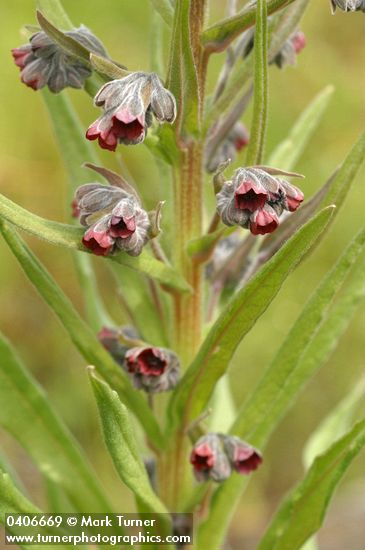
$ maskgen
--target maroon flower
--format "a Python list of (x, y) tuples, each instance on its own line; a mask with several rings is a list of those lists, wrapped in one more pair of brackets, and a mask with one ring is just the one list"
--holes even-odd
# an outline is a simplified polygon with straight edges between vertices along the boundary
[(114, 245), (114, 240), (109, 233), (110, 227), (110, 223), (111, 219), (109, 215), (106, 215), (93, 225), (86, 231), (82, 240), (84, 246), (90, 250), (96, 255), (101, 256), (105, 256), (109, 254), (112, 250)]
[(279, 220), (276, 213), (274, 209), (268, 205), (265, 205), (264, 208), (255, 211), (250, 217), (250, 230), (253, 235), (263, 235), (268, 233), (272, 233), (277, 228), (279, 224)]
[(236, 190), (234, 197), (236, 207), (242, 210), (248, 210), (253, 213), (255, 210), (263, 208), (268, 198), (268, 194), (262, 184), (256, 183), (252, 181), (243, 181)]
[(104, 113), (87, 129), (86, 136), (88, 140), (98, 140), (100, 147), (114, 152), (119, 142), (126, 145), (141, 143), (144, 139), (151, 122), (151, 113), (153, 113), (159, 122), (174, 122), (176, 115), (176, 105), (175, 100), (171, 93), (165, 89), (156, 74), (152, 73), (135, 72), (121, 79), (114, 80), (104, 85), (95, 96), (95, 105), (103, 108)]
[(180, 367), (178, 358), (171, 350), (149, 346), (143, 347), (135, 347), (128, 350), (125, 356), (125, 368), (131, 374), (135, 387), (151, 393), (166, 391), (175, 387), (179, 379), (179, 371)]
[[(14, 48), (11, 52), (15, 63), (21, 70), (21, 81), (28, 86), (35, 90), (48, 86), (51, 92), (58, 93), (67, 87), (82, 88), (86, 79), (91, 75), (91, 70), (80, 60), (70, 56), (63, 51), (57, 44), (53, 42), (45, 32), (41, 31), (32, 36), (29, 43), (18, 48)], [(91, 51), (102, 56), (106, 56), (105, 49), (97, 38), (85, 27), (81, 26), (80, 28), (64, 33), (80, 43)]]
[(190, 463), (193, 465), (195, 478), (199, 481), (205, 481), (211, 479), (218, 482), (223, 481), (229, 477), (231, 473), (231, 468), (228, 460), (222, 448), (221, 437), (217, 434), (210, 433), (200, 438), (195, 444), (190, 456)]
[(233, 469), (241, 474), (247, 475), (258, 468), (262, 463), (263, 459), (259, 451), (244, 441), (234, 436), (224, 436), (224, 446), (228, 457)]
[(99, 332), (97, 336), (99, 340), (102, 344), (104, 348), (108, 351), (119, 365), (123, 366), (125, 357), (125, 354), (128, 349), (129, 348), (121, 343), (121, 329), (116, 329), (107, 327), (103, 327)]
[(281, 184), (283, 188), (285, 193), (286, 203), (286, 209), (291, 212), (296, 211), (304, 199), (304, 195), (300, 189), (291, 184), (289, 184), (285, 180), (281, 180)]
[(166, 371), (168, 359), (162, 349), (153, 347), (147, 347), (143, 348), (132, 348), (126, 355), (126, 364), (129, 372), (141, 374), (149, 376), (160, 376)]

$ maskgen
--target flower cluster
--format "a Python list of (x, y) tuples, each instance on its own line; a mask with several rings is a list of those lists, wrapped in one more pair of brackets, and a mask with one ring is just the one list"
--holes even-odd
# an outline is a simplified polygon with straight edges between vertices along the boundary
[(164, 348), (147, 345), (138, 340), (138, 335), (132, 330), (124, 328), (114, 329), (103, 327), (98, 336), (99, 340), (120, 366), (131, 376), (134, 386), (138, 389), (142, 389), (149, 393), (156, 393), (170, 390), (175, 387), (179, 380), (180, 372), (180, 365), (178, 357), (170, 350)]
[(114, 186), (108, 186), (96, 183), (82, 185), (77, 189), (73, 206), (73, 211), (79, 213), (80, 223), (87, 228), (82, 241), (85, 247), (91, 250), (94, 254), (104, 256), (115, 253), (122, 250), (133, 256), (139, 255), (149, 238), (148, 232), (150, 225), (148, 213), (141, 208), (140, 201), (136, 194), (129, 193), (124, 189)]
[(100, 147), (114, 152), (119, 142), (127, 145), (141, 143), (145, 138), (152, 119), (152, 112), (160, 123), (165, 122), (173, 123), (176, 117), (176, 103), (174, 97), (163, 85), (156, 73), (135, 72), (123, 78), (109, 82), (100, 89), (94, 99), (95, 105), (103, 108), (103, 113), (87, 130), (86, 137), (90, 140), (98, 140)]
[(218, 147), (213, 155), (206, 159), (205, 165), (207, 172), (211, 173), (215, 172), (221, 163), (229, 159), (234, 160), (238, 152), (240, 152), (249, 142), (249, 135), (245, 126), (240, 122), (236, 122), (236, 123), (223, 141)]
[(330, 0), (331, 7), (332, 11), (332, 13), (335, 13), (337, 7), (343, 11), (348, 12), (353, 11), (357, 11), (361, 10), (365, 12), (365, 0)]
[(201, 437), (195, 444), (190, 456), (190, 461), (193, 466), (195, 476), (198, 481), (206, 481), (210, 479), (217, 482), (221, 482), (227, 479), (231, 474), (233, 470), (241, 474), (247, 475), (258, 468), (262, 462), (262, 457), (258, 450), (236, 436), (231, 436), (220, 434), (210, 433)]
[[(13, 48), (12, 53), (15, 63), (21, 70), (21, 81), (36, 91), (46, 86), (54, 93), (58, 93), (67, 87), (78, 88), (82, 88), (86, 79), (91, 76), (91, 69), (86, 66), (80, 59), (72, 57), (66, 53), (44, 32), (40, 31), (32, 36), (29, 43), (18, 48)], [(84, 46), (90, 51), (102, 56), (106, 56), (106, 52), (100, 41), (86, 27), (82, 26), (80, 28), (64, 33)]]
[(303, 193), (297, 188), (284, 179), (274, 176), (263, 167), (251, 167), (249, 168), (239, 168), (235, 173), (231, 181), (226, 181), (217, 196), (217, 210), (224, 224), (230, 226), (237, 225), (249, 229), (253, 235), (271, 233), (279, 226), (279, 217), (284, 210), (292, 212), (299, 207), (304, 198)]

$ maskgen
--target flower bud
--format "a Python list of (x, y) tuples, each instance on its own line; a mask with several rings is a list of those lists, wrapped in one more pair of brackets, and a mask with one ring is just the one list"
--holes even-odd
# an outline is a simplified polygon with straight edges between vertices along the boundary
[(261, 464), (263, 460), (260, 452), (244, 441), (234, 436), (224, 436), (224, 447), (230, 463), (234, 470), (241, 474), (247, 475), (258, 468)]
[(125, 355), (129, 347), (121, 344), (120, 337), (121, 334), (119, 330), (107, 327), (103, 327), (98, 334), (98, 338), (106, 350), (111, 354), (114, 359), (119, 365), (123, 366), (124, 364)]
[[(295, 65), (297, 56), (303, 49), (306, 45), (306, 41), (304, 33), (298, 30), (292, 33), (282, 46), (279, 52), (269, 60), (269, 64), (276, 64), (280, 69), (287, 65)], [(244, 33), (240, 47), (244, 58), (250, 54), (254, 46), (255, 28), (253, 27)]]
[(332, 13), (335, 13), (337, 7), (343, 11), (347, 12), (354, 11), (358, 11), (360, 10), (365, 11), (365, 0), (330, 0), (331, 7), (332, 11)]
[(148, 240), (148, 231), (150, 224), (148, 213), (142, 209), (136, 195), (132, 195), (119, 187), (107, 186), (100, 184), (85, 184), (77, 189), (75, 198), (76, 206), (79, 210), (79, 218), (81, 224), (88, 227), (83, 238), (83, 244), (95, 254), (105, 256), (122, 250), (133, 256), (139, 255)]
[(229, 159), (234, 160), (238, 152), (248, 145), (249, 141), (249, 135), (247, 129), (241, 122), (237, 122), (233, 127), (228, 135), (218, 147), (213, 155), (206, 159), (206, 168), (207, 172), (211, 173), (215, 172), (221, 163)]
[[(271, 233), (279, 226), (279, 217), (285, 209), (293, 213), (299, 206), (304, 197), (302, 192), (296, 187), (281, 178), (273, 176), (268, 168), (260, 167), (241, 168), (236, 171), (231, 181), (226, 181), (217, 196), (217, 210), (224, 224), (229, 226), (236, 225), (249, 229), (253, 235)], [(274, 169), (275, 174), (281, 172)]]
[(274, 58), (271, 62), (276, 64), (280, 69), (288, 65), (294, 66), (296, 63), (296, 58), (299, 53), (303, 50), (306, 45), (306, 39), (304, 33), (300, 31), (295, 31), (285, 42), (278, 54)]
[(179, 361), (176, 355), (172, 351), (162, 348), (144, 346), (146, 347), (135, 347), (128, 350), (125, 356), (125, 368), (132, 376), (135, 387), (142, 389), (150, 393), (155, 393), (169, 390), (176, 386), (179, 379)]
[[(43, 30), (30, 37), (30, 43), (11, 50), (15, 64), (21, 69), (21, 81), (28, 86), (36, 90), (40, 89), (46, 86), (54, 93), (58, 93), (67, 87), (78, 88), (82, 88), (86, 79), (90, 76), (92, 71), (80, 60), (64, 52)], [(102, 56), (106, 56), (106, 52), (100, 41), (85, 27), (83, 25), (79, 28), (65, 33), (93, 52)]]
[(231, 473), (231, 467), (227, 457), (222, 448), (221, 439), (218, 434), (210, 433), (198, 439), (198, 440), (195, 444), (190, 456), (190, 463), (193, 465), (195, 478), (199, 481), (206, 481), (211, 479), (217, 482), (221, 482), (227, 479)]
[(140, 143), (146, 138), (147, 130), (151, 123), (151, 113), (153, 113), (158, 121), (173, 123), (176, 116), (176, 103), (172, 94), (164, 88), (158, 76), (153, 73), (135, 72), (121, 79), (114, 80), (104, 85), (96, 95), (94, 101), (95, 105), (103, 108), (104, 112), (87, 130), (86, 137), (90, 140), (98, 140), (100, 147), (114, 152), (119, 142), (127, 145)]

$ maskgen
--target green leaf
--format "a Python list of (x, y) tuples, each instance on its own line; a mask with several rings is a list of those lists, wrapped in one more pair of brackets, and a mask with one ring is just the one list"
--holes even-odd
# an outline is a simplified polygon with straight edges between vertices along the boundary
[(111, 386), (117, 390), (141, 423), (149, 437), (157, 447), (162, 445), (162, 437), (159, 427), (148, 406), (146, 401), (142, 395), (133, 389), (132, 385), (127, 375), (114, 361), (110, 355), (100, 343), (91, 328), (83, 321), (73, 305), (47, 271), (12, 228), (1, 222), (0, 228), (4, 238), (24, 270), (27, 276), (50, 307), (55, 313), (68, 333), (72, 341), (89, 364), (95, 365), (99, 372)]
[(312, 464), (315, 458), (320, 454), (324, 453), (330, 446), (334, 442), (345, 434), (349, 430), (352, 423), (355, 412), (359, 404), (363, 400), (365, 393), (365, 379), (363, 376), (353, 387), (351, 391), (335, 406), (311, 435), (306, 444), (303, 454), (303, 460), (305, 468), (308, 469)]
[(154, 9), (158, 12), (161, 17), (167, 24), (167, 25), (172, 26), (173, 22), (174, 15), (174, 11), (172, 6), (169, 0), (151, 0), (152, 5)]
[(325, 453), (317, 458), (305, 477), (295, 490), (288, 496), (280, 507), (267, 531), (258, 547), (259, 550), (299, 550), (306, 540), (321, 527), (329, 504), (335, 490), (354, 459), (365, 445), (365, 420), (359, 422), (343, 437), (337, 442)]
[[(221, 51), (228, 47), (231, 42), (239, 35), (256, 23), (256, 7), (255, 6), (240, 11), (237, 15), (230, 17), (206, 29), (201, 36), (202, 43), (208, 51), (217, 52)], [(278, 10), (287, 6), (295, 0), (267, 0), (267, 11), (269, 16)]]
[[(8, 474), (3, 472), (0, 469), (0, 524), (5, 525), (5, 514), (42, 514), (42, 511), (27, 499), (17, 488)], [(22, 544), (18, 547), (28, 550), (35, 550), (39, 549), (39, 545)], [(49, 528), (49, 534), (58, 535), (62, 535), (66, 533), (60, 532), (55, 529)], [(7, 532), (11, 534), (17, 534), (17, 529), (7, 526)], [(47, 545), (42, 545), (45, 550), (53, 550), (55, 545)], [(69, 546), (57, 545), (61, 550), (64, 549), (69, 548)], [(75, 546), (75, 548), (80, 548), (79, 546)]]
[[(271, 364), (247, 402), (242, 407), (234, 424), (231, 429), (231, 433), (247, 439), (257, 446), (262, 447), (282, 417), (306, 383), (325, 362), (336, 347), (339, 339), (347, 327), (354, 313), (364, 297), (365, 289), (364, 271), (365, 267), (364, 249), (365, 243), (365, 230), (363, 230), (348, 247), (338, 262), (319, 286), (305, 307), (283, 343)], [(224, 536), (225, 531), (243, 490), (247, 484), (247, 479), (236, 476), (227, 481), (215, 492), (208, 520), (200, 527), (200, 538), (203, 544), (209, 544), (213, 540), (218, 547)], [(331, 307), (331, 303), (337, 297), (336, 303)]]
[(287, 138), (281, 143), (277, 147), (270, 156), (268, 164), (272, 166), (279, 166), (285, 169), (290, 170), (295, 167), (298, 160), (309, 143), (312, 136), (317, 128), (332, 97), (335, 88), (331, 85), (324, 88), (312, 101), (300, 116), (294, 125)]
[(253, 115), (250, 136), (250, 141), (247, 151), (246, 164), (250, 166), (258, 164), (262, 161), (265, 141), (268, 112), (268, 64), (267, 51), (268, 43), (267, 20), (267, 7), (266, 0), (257, 0), (256, 15), (256, 21), (254, 47), (254, 96)]
[(191, 3), (184, 0), (176, 0), (174, 23), (171, 40), (171, 49), (167, 85), (173, 94), (179, 107), (176, 124), (183, 133), (197, 134), (199, 124), (199, 96), (197, 74), (191, 45), (190, 26), (190, 15)]
[[(294, 397), (313, 373), (324, 361), (337, 342), (353, 313), (353, 305), (358, 304), (365, 288), (365, 284), (359, 268), (357, 278), (346, 280), (360, 259), (364, 265), (363, 253), (365, 245), (365, 230), (362, 230), (356, 238), (352, 241), (338, 261), (310, 298), (279, 349), (272, 362), (246, 404), (242, 406), (232, 431), (250, 437), (255, 444), (262, 444), (291, 404)], [(332, 301), (344, 287), (344, 293), (331, 309)], [(349, 307), (346, 316), (342, 316), (342, 306)]]
[(161, 514), (168, 514), (167, 510), (152, 489), (145, 467), (141, 459), (128, 411), (119, 398), (116, 392), (111, 390), (107, 384), (100, 380), (90, 371), (90, 379), (94, 392), (100, 415), (105, 442), (112, 458), (116, 469), (123, 482), (128, 486), (135, 496), (149, 512)]
[(42, 389), (26, 370), (6, 339), (0, 333), (0, 425), (13, 436), (26, 450), (45, 477), (57, 483), (65, 492), (78, 511), (85, 512), (91, 509), (97, 512), (111, 511), (110, 506), (100, 487), (99, 483), (73, 437), (50, 405)]
[(208, 401), (216, 383), (227, 369), (235, 351), (241, 341), (254, 325), (256, 321), (267, 308), (280, 289), (286, 278), (297, 265), (305, 254), (314, 247), (319, 236), (328, 224), (333, 212), (333, 207), (324, 210), (316, 216), (294, 235), (282, 248), (258, 273), (244, 288), (240, 290), (228, 304), (210, 330), (195, 359), (176, 389), (171, 400), (169, 416), (174, 424), (182, 417), (186, 425), (201, 413)]
[[(78, 186), (91, 181), (90, 174), (82, 165), (86, 162), (98, 163), (98, 158), (95, 151), (90, 142), (85, 139), (85, 131), (66, 92), (59, 94), (52, 94), (46, 88), (42, 94), (52, 122), (55, 137), (69, 178), (68, 200), (71, 205), (75, 190)], [(92, 257), (74, 251), (74, 258), (88, 321), (96, 332), (102, 325), (113, 326), (113, 322), (108, 315), (98, 290), (95, 276), (92, 266)], [(92, 179), (98, 181), (99, 177), (96, 173)]]
[(37, 11), (37, 19), (42, 29), (48, 36), (48, 37), (67, 53), (72, 56), (81, 59), (85, 65), (90, 66), (90, 58), (89, 60), (90, 53), (89, 49), (84, 46), (79, 42), (75, 39), (61, 31), (56, 27), (39, 11)]
[(59, 27), (65, 30), (69, 30), (73, 29), (73, 25), (62, 6), (61, 2), (58, 0), (37, 0), (36, 2), (38, 10), (42, 12), (54, 25)]
[(334, 203), (338, 208), (343, 205), (349, 191), (352, 182), (356, 176), (365, 158), (365, 131), (364, 131), (352, 148), (337, 173), (332, 183), (329, 191), (321, 204), (321, 207)]
[(109, 59), (98, 55), (94, 53), (90, 53), (89, 58), (92, 68), (101, 74), (107, 77), (112, 80), (116, 79), (120, 79), (132, 73), (122, 68), (115, 63)]
[[(0, 194), (0, 216), (20, 228), (32, 234), (53, 244), (85, 252), (90, 252), (82, 244), (82, 239), (85, 229), (44, 219), (26, 210)], [(133, 258), (123, 252), (108, 259), (141, 272), (150, 277), (155, 279), (169, 287), (186, 293), (190, 288), (183, 278), (169, 266), (155, 259), (144, 250), (141, 255)]]

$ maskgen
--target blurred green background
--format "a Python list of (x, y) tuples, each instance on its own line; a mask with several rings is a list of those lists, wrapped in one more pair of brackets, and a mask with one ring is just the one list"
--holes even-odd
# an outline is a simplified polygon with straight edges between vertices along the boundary
[[(365, 50), (364, 46), (365, 14), (339, 14), (332, 18), (327, 0), (313, 0), (301, 26), (307, 37), (307, 48), (300, 54), (297, 69), (270, 70), (270, 121), (267, 148), (268, 153), (284, 137), (300, 112), (323, 87), (330, 83), (335, 86), (335, 93), (321, 125), (296, 169), (307, 176), (302, 186), (308, 197), (320, 187), (342, 159), (365, 125)], [(83, 361), (73, 348), (62, 328), (25, 278), (5, 244), (0, 242), (0, 276), (1, 330), (10, 338), (33, 373), (46, 389), (54, 405), (83, 446), (114, 500), (116, 507), (123, 512), (129, 508), (130, 498), (117, 481), (111, 463), (104, 450), (99, 431), (94, 402), (86, 379)], [(39, 215), (56, 220), (66, 220), (67, 178), (58, 153), (41, 95), (19, 83), (18, 69), (13, 64), (9, 50), (25, 41), (20, 28), (26, 23), (34, 23), (34, 2), (30, 0), (1, 0), (0, 11), (2, 65), (0, 95), (0, 189), (3, 194)], [(356, 383), (364, 369), (365, 306), (362, 305), (340, 345), (326, 366), (306, 389), (290, 414), (275, 433), (265, 454), (265, 464), (244, 496), (231, 532), (230, 543), (232, 548), (254, 548), (256, 540), (281, 497), (302, 476), (302, 449), (309, 435), (335, 403)], [(346, 205), (316, 253), (297, 270), (237, 353), (231, 373), (238, 403), (244, 399), (278, 347), (312, 290), (362, 224), (365, 201), (365, 171), (363, 167)], [(111, 56), (135, 70), (150, 70), (149, 38), (152, 18), (149, 0), (64, 0), (64, 5), (75, 24), (84, 23), (103, 40)], [(342, 486), (320, 539), (323, 550), (360, 549), (356, 541), (349, 540), (356, 527), (349, 528), (356, 512), (365, 509), (364, 495), (365, 474), (359, 460)], [(121, 160), (146, 194), (149, 207), (165, 195), (153, 160), (144, 146), (133, 148), (120, 148), (117, 156), (104, 151), (102, 157), (108, 167), (117, 168)], [(29, 243), (76, 305), (81, 308), (80, 290), (71, 256), (68, 252), (27, 237)], [(1, 446), (19, 473), (37, 504), (42, 505), (44, 493), (39, 476), (16, 443), (0, 430)], [(112, 281), (96, 261), (103, 294), (117, 322), (123, 321), (118, 297)], [(86, 127), (98, 114), (88, 97), (81, 92), (70, 91)], [(224, 0), (211, 0), (211, 22), (224, 14)], [(209, 81), (212, 85), (225, 55), (219, 54), (212, 59)], [(353, 515), (346, 518), (343, 510), (353, 510)]]

